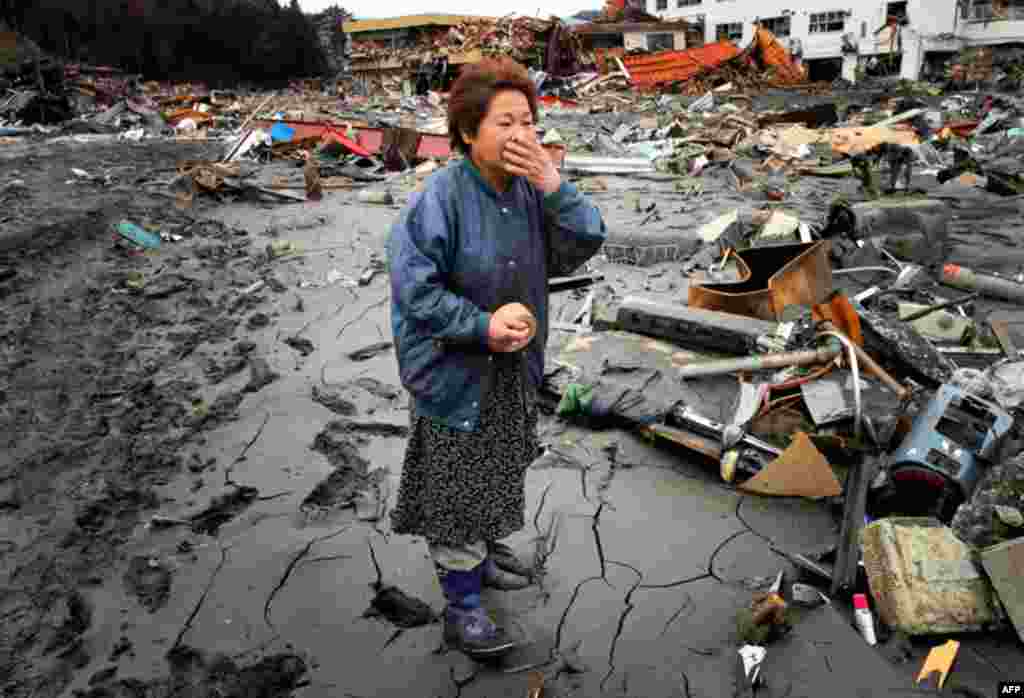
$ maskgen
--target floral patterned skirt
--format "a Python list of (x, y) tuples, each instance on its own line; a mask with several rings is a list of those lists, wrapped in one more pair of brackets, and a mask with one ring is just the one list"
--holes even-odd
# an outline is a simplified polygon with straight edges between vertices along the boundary
[(524, 487), (526, 471), (538, 454), (536, 401), (528, 392), (521, 362), (496, 357), (496, 373), (492, 388), (484, 398), (477, 430), (470, 432), (458, 431), (417, 413), (412, 405), (410, 409), (411, 433), (406, 451), (396, 507), (391, 516), (393, 532), (400, 534), (422, 535), (430, 543), (447, 546), (457, 546), (484, 541), (496, 541), (524, 528)]

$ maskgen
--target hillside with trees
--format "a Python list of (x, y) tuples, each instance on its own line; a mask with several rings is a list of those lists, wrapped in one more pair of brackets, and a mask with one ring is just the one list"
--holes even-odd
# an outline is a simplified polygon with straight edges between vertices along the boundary
[(14, 31), (35, 41), (46, 52), (73, 62), (115, 66), (132, 73), (140, 73), (148, 80), (202, 80), (212, 85), (231, 84), (240, 81), (263, 82), (321, 75), (329, 68), (313, 22), (303, 14), (295, 0), (283, 8), (274, 0), (75, 0), (36, 0), (30, 4), (19, 0), (0, 0), (0, 18)]

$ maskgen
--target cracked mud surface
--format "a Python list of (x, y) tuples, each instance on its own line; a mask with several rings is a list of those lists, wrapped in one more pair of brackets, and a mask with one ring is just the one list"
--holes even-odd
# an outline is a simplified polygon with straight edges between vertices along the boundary
[[(527, 527), (508, 541), (536, 572), (534, 588), (486, 595), (490, 608), (522, 625), (532, 643), (496, 666), (470, 665), (454, 653), (437, 653), (441, 630), (433, 621), (444, 605), (422, 540), (389, 535), (387, 511), (397, 490), (409, 417), (390, 342), (386, 275), (361, 288), (312, 286), (333, 269), (354, 279), (379, 256), (395, 207), (359, 205), (352, 193), (330, 193), (321, 204), (268, 205), (241, 203), (181, 213), (168, 201), (126, 188), (123, 192), (69, 191), (58, 205), (38, 190), (9, 215), (32, 240), (4, 252), (0, 265), (19, 271), (3, 288), (0, 502), (0, 693), (14, 697), (72, 695), (105, 696), (523, 696), (531, 671), (544, 673), (547, 695), (729, 696), (737, 609), (748, 604), (754, 587), (789, 565), (771, 549), (816, 549), (834, 541), (835, 524), (825, 505), (742, 496), (717, 481), (716, 468), (617, 430), (591, 431), (543, 416), (540, 437), (549, 447), (527, 473)], [(793, 633), (770, 649), (769, 695), (911, 695), (910, 670), (928, 650), (927, 642), (906, 644), (904, 671), (891, 679), (843, 678), (851, 689), (835, 688), (848, 652), (827, 632), (796, 622)], [(988, 681), (1009, 677), (1022, 658), (1016, 641), (1000, 634), (962, 652), (957, 671)], [(598, 264), (616, 293), (672, 298), (684, 278), (673, 264), (645, 269)], [(116, 251), (105, 225), (125, 217), (156, 224), (186, 237), (141, 257)], [(97, 148), (6, 160), (23, 173), (40, 171), (62, 193), (63, 168), (141, 156)], [(665, 215), (681, 206), (671, 186), (611, 178), (611, 190), (595, 197), (614, 225), (630, 222), (616, 200), (626, 188), (646, 187)], [(187, 152), (168, 145), (138, 167), (158, 178)], [(309, 254), (268, 261), (263, 251), (271, 240), (297, 241)], [(554, 295), (552, 315), (576, 312), (585, 292)], [(731, 397), (700, 386), (701, 400), (712, 406)], [(142, 273), (141, 291), (124, 282)], [(551, 351), (568, 335), (553, 331)], [(739, 203), (725, 196), (723, 211)]]

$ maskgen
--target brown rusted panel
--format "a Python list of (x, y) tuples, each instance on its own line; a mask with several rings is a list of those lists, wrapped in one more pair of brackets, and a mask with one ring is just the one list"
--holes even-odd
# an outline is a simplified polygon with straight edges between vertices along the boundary
[(829, 241), (752, 248), (737, 253), (737, 265), (740, 271), (740, 282), (709, 284), (690, 284), (688, 300), (690, 306), (758, 318), (771, 321), (778, 320), (786, 306), (791, 304), (814, 305), (824, 302), (832, 291), (832, 272), (828, 256)]

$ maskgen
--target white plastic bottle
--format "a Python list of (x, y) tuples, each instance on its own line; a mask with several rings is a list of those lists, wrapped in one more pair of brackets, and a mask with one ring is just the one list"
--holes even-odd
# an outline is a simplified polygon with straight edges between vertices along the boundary
[(855, 622), (866, 642), (870, 645), (876, 645), (877, 641), (872, 614), (869, 608), (868, 602), (865, 594), (855, 594), (853, 597)]

